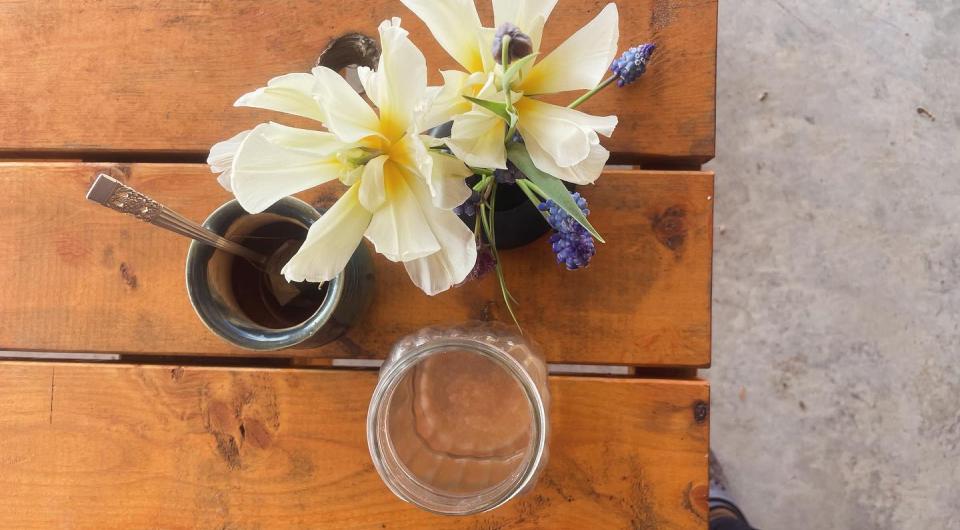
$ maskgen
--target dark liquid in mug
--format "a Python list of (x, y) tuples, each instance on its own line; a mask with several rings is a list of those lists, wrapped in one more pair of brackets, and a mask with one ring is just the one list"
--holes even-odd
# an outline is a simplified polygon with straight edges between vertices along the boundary
[[(243, 258), (234, 257), (230, 265), (231, 275), (231, 287), (240, 309), (251, 321), (262, 326), (274, 329), (288, 328), (304, 322), (318, 310), (323, 302), (327, 292), (327, 284), (318, 285), (314, 283), (302, 282), (295, 283), (300, 289), (300, 294), (285, 305), (281, 305), (273, 295), (268, 275)], [(237, 242), (266, 256), (272, 256), (287, 240), (305, 241), (307, 229), (293, 222), (279, 221), (262, 226), (245, 235), (236, 238)]]

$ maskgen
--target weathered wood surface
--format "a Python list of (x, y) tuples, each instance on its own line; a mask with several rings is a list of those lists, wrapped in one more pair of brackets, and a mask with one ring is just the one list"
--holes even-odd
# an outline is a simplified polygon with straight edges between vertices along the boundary
[[(278, 114), (230, 107), (236, 98), (282, 73), (309, 70), (330, 39), (354, 30), (375, 36), (379, 21), (398, 15), (426, 55), (435, 83), (439, 83), (438, 71), (455, 66), (418, 19), (397, 1), (370, 0), (261, 2), (256, 0), (169, 1), (123, 0), (77, 0), (69, 2), (0, 0), (0, 113), (5, 124), (0, 130), (0, 153), (74, 152), (89, 156), (97, 151), (176, 152), (199, 154), (216, 142)], [(620, 125), (607, 146), (622, 159), (677, 157), (700, 163), (713, 157), (715, 109), (716, 0), (632, 0), (619, 2), (621, 49), (649, 40), (659, 44), (647, 76), (628, 90), (609, 90), (583, 107), (587, 112), (620, 115)], [(545, 30), (544, 51), (551, 49), (593, 17), (608, 2), (604, 0), (560, 0)], [(493, 24), (489, 0), (477, 0), (483, 22)]]
[[(121, 166), (69, 163), (10, 163), (0, 163), (0, 186), (4, 191), (4, 211), (0, 219), (0, 283), (5, 290), (0, 302), (0, 350), (66, 351), (192, 355), (241, 355), (250, 353), (231, 347), (204, 328), (190, 306), (184, 286), (183, 267), (188, 241), (85, 200), (84, 193), (96, 171), (106, 170), (197, 221), (230, 198), (204, 166), (145, 164)], [(521, 304), (516, 309), (526, 331), (542, 344), (550, 361), (668, 366), (706, 366), (710, 359), (710, 290), (712, 219), (712, 173), (608, 170), (595, 186), (580, 189), (591, 202), (593, 221), (607, 240), (588, 269), (570, 272), (557, 265), (545, 239), (520, 249), (504, 252), (505, 271), (511, 289)], [(425, 325), (491, 318), (508, 321), (494, 275), (431, 298), (412, 285), (402, 267), (376, 256), (377, 294), (363, 322), (338, 341), (317, 350), (285, 350), (274, 355), (381, 359), (398, 338)], [(343, 187), (337, 183), (305, 194), (307, 200), (330, 204)]]
[(0, 526), (24, 530), (34, 528), (376, 528), (446, 529), (457, 528), (604, 528), (705, 528), (708, 437), (708, 388), (706, 382), (552, 377), (550, 460), (534, 491), (491, 513), (463, 518), (441, 517), (422, 512), (394, 498), (375, 473), (365, 443), (365, 415), (376, 372), (288, 370), (237, 370), (160, 366), (0, 363), (0, 429), (4, 434), (0, 449), (2, 501), (0, 505)]

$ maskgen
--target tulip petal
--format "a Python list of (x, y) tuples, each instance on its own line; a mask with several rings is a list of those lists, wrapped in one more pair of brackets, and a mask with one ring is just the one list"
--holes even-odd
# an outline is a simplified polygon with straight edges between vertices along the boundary
[(487, 110), (477, 109), (454, 117), (451, 136), (446, 143), (453, 153), (465, 163), (473, 167), (506, 169), (506, 156), (504, 142), (504, 136), (506, 132), (506, 124), (503, 120)]
[(489, 49), (480, 50), (476, 36), (482, 26), (473, 0), (401, 0), (403, 4), (417, 15), (426, 25), (443, 49), (469, 72), (484, 71), (482, 54), (490, 54)]
[(358, 201), (359, 185), (354, 185), (325, 213), (309, 229), (306, 239), (298, 251), (282, 269), (282, 273), (288, 281), (299, 281), (322, 282), (331, 280), (343, 270), (357, 248), (362, 242), (363, 234), (370, 223), (371, 215)]
[(524, 137), (527, 150), (534, 164), (537, 168), (562, 180), (581, 185), (592, 184), (599, 178), (609, 157), (609, 152), (600, 145), (599, 138), (595, 132), (587, 131), (590, 139), (590, 148), (588, 156), (580, 162), (572, 166), (562, 167), (556, 164), (552, 155), (545, 150), (535, 137)]
[(482, 66), (482, 70), (468, 70), (472, 72), (477, 72), (492, 73), (496, 68), (497, 64), (492, 52), (492, 46), (496, 32), (496, 28), (480, 28), (476, 34), (475, 39), (480, 55), (480, 62)]
[(271, 110), (304, 117), (322, 122), (326, 119), (322, 106), (317, 98), (316, 87), (317, 80), (313, 75), (306, 73), (292, 73), (272, 78), (266, 86), (241, 96), (233, 106), (244, 106)]
[(360, 181), (359, 199), (361, 204), (369, 211), (374, 212), (382, 206), (386, 199), (384, 184), (384, 164), (389, 160), (388, 156), (382, 155), (367, 162), (364, 167)]
[(324, 123), (330, 131), (336, 135), (343, 142), (353, 143), (370, 136), (382, 136), (379, 131), (380, 122), (378, 116), (362, 97), (353, 89), (345, 79), (336, 72), (326, 67), (319, 66), (313, 69), (313, 74), (318, 78), (317, 89), (320, 94), (326, 116)]
[(373, 83), (363, 84), (367, 94), (378, 107), (381, 122), (380, 131), (391, 140), (399, 139), (410, 127), (418, 105), (423, 101), (426, 92), (427, 74), (425, 58), (419, 49), (409, 40), (407, 31), (400, 27), (400, 19), (395, 17), (390, 20), (382, 22), (379, 27), (380, 41), (382, 51), (377, 69), (373, 74)]
[(412, 184), (424, 185), (415, 178), (407, 178), (397, 164), (389, 163), (384, 165), (383, 177), (386, 200), (378, 210), (374, 212), (365, 236), (373, 243), (377, 251), (393, 262), (408, 261), (426, 256), (439, 250), (440, 246), (433, 234), (421, 208), (411, 188)]
[(229, 139), (220, 142), (211, 147), (207, 160), (211, 172), (218, 173), (217, 181), (226, 190), (232, 192), (232, 165), (234, 156), (242, 142), (251, 131), (247, 130), (237, 134)]
[(558, 0), (528, 0), (524, 1), (512, 0), (493, 0), (495, 25), (498, 29), (505, 22), (512, 23), (529, 36), (533, 42), (533, 52), (539, 51), (541, 35), (544, 23), (550, 15)]
[(464, 180), (474, 173), (459, 159), (441, 152), (430, 151), (429, 155), (433, 161), (431, 174), (428, 183), (433, 205), (442, 209), (452, 209), (464, 203), (471, 196), (471, 190)]
[(404, 263), (408, 275), (415, 284), (428, 295), (434, 295), (462, 282), (472, 270), (476, 261), (476, 244), (472, 231), (450, 210), (432, 207), (429, 190), (422, 186), (413, 186), (413, 191), (423, 210), (430, 228), (440, 245), (440, 250), (429, 255)]
[(395, 144), (391, 150), (390, 161), (399, 165), (409, 175), (415, 176), (420, 182), (427, 184), (436, 207), (451, 209), (463, 203), (470, 196), (470, 190), (464, 179), (474, 173), (464, 163), (455, 157), (428, 149), (428, 145), (443, 145), (443, 140), (424, 135), (407, 135), (400, 143)]
[(242, 207), (253, 214), (262, 211), (280, 199), (337, 178), (346, 168), (337, 158), (337, 151), (345, 147), (330, 133), (292, 128), (273, 123), (265, 123), (254, 128), (241, 144), (234, 155), (232, 167), (232, 189)]
[(570, 37), (542, 60), (536, 63), (519, 85), (524, 93), (530, 95), (592, 89), (600, 82), (610, 66), (616, 54), (619, 35), (618, 24), (618, 12), (615, 4), (611, 3), (606, 6), (594, 19)]
[(427, 95), (429, 108), (421, 120), (421, 130), (427, 130), (438, 126), (452, 120), (453, 116), (469, 111), (472, 104), (461, 96), (466, 95), (474, 96), (476, 91), (470, 89), (482, 84), (486, 77), (479, 73), (468, 74), (463, 71), (440, 71), (445, 83), (440, 87), (429, 87)]
[(549, 153), (556, 165), (563, 167), (569, 167), (582, 161), (591, 153), (591, 139), (589, 133), (598, 133), (608, 136), (612, 133), (617, 123), (616, 115), (603, 117), (590, 115), (577, 110), (546, 103), (530, 98), (525, 98), (516, 103), (520, 118), (518, 128), (525, 140), (533, 138)]

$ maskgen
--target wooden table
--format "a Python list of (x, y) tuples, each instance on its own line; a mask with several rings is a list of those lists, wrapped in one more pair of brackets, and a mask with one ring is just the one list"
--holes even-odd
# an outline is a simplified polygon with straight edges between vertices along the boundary
[[(591, 204), (593, 222), (608, 239), (589, 269), (572, 273), (552, 265), (552, 255), (542, 242), (504, 253), (519, 311), (528, 333), (537, 338), (552, 363), (618, 365), (622, 376), (552, 375), (551, 461), (534, 491), (493, 512), (465, 518), (445, 518), (420, 511), (394, 498), (374, 471), (365, 443), (364, 417), (377, 374), (373, 369), (344, 369), (338, 359), (381, 359), (397, 338), (424, 325), (476, 319), (507, 319), (491, 277), (430, 299), (411, 286), (402, 269), (377, 256), (377, 298), (362, 324), (328, 347), (251, 356), (211, 336), (192, 312), (182, 283), (186, 241), (87, 203), (82, 197), (95, 172), (109, 172), (197, 220), (229, 198), (202, 163), (209, 145), (276, 115), (229, 106), (236, 97), (280, 73), (308, 70), (328, 39), (351, 30), (374, 34), (378, 21), (399, 14), (434, 70), (453, 66), (417, 19), (396, 1), (140, 1), (0, 2), (0, 176), (3, 210), (0, 220), (0, 357), (0, 457), (0, 528), (706, 528), (709, 385), (695, 374), (710, 363), (713, 174), (699, 170), (714, 150), (716, 1), (620, 0), (621, 46), (652, 40), (659, 44), (647, 77), (628, 90), (609, 90), (583, 107), (592, 114), (618, 113), (621, 124), (608, 145), (622, 169), (609, 168), (596, 186), (583, 189)], [(605, 2), (561, 0), (546, 28), (545, 47), (549, 49), (596, 14)], [(331, 203), (342, 189), (331, 186), (305, 193), (302, 198), (320, 205)], [(481, 16), (491, 21), (489, 4), (480, 0)]]

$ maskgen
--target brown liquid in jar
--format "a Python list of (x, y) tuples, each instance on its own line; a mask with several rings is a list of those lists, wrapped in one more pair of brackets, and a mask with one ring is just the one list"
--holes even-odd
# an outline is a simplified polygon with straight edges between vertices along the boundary
[(520, 385), (500, 364), (477, 353), (458, 351), (451, 351), (433, 355), (411, 370), (400, 383), (390, 402), (389, 436), (398, 457), (410, 474), (423, 484), (452, 493), (468, 495), (496, 486), (518, 471), (531, 442), (533, 423), (531, 406)]

